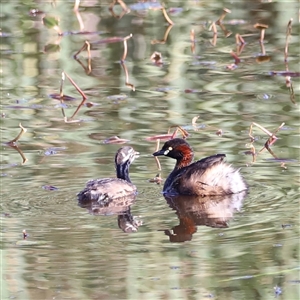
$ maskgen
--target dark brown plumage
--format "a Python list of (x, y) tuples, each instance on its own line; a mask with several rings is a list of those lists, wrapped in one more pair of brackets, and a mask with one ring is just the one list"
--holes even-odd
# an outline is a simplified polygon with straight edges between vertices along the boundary
[(154, 156), (164, 155), (176, 159), (176, 163), (174, 169), (167, 178), (164, 185), (163, 192), (164, 194), (177, 195), (194, 195), (203, 196), (226, 195), (238, 193), (247, 190), (247, 186), (238, 170), (224, 162), (225, 154), (217, 154), (192, 163), (194, 155), (191, 147), (184, 139), (176, 138), (166, 142), (160, 151), (153, 153)]
[(139, 154), (132, 147), (126, 146), (118, 150), (115, 156), (115, 160), (116, 172), (117, 178), (104, 178), (93, 180), (88, 181), (85, 188), (77, 194), (78, 200), (79, 202), (90, 201), (96, 201), (100, 204), (104, 206), (116, 199), (123, 199), (126, 197), (130, 197), (135, 195), (137, 191), (136, 186), (132, 184), (129, 175), (129, 169), (130, 165)]

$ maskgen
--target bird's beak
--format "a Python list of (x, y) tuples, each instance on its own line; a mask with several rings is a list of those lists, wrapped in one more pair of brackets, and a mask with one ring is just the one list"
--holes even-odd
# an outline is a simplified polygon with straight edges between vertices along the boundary
[(158, 156), (165, 155), (165, 151), (164, 150), (160, 150), (158, 151), (154, 153), (153, 152), (153, 156)]

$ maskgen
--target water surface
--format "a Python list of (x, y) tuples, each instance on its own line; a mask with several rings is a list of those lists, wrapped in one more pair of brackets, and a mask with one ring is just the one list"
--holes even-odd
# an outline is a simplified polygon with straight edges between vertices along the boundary
[[(174, 24), (170, 29), (160, 10), (143, 10), (133, 1), (125, 1), (132, 11), (119, 19), (110, 14), (108, 1), (82, 1), (79, 12), (86, 30), (94, 34), (69, 34), (59, 37), (56, 31), (43, 25), (42, 17), (56, 17), (63, 32), (79, 31), (80, 27), (73, 9), (73, 2), (13, 2), (1, 4), (2, 32), (1, 55), (2, 59), (1, 146), (2, 299), (275, 299), (299, 299), (299, 92), (299, 75), (291, 78), (293, 89), (286, 85), (286, 77), (273, 73), (282, 71), (299, 72), (299, 6), (296, 1), (254, 2), (166, 1), (165, 6)], [(174, 160), (161, 158), (162, 171), (158, 170), (152, 154), (157, 145), (147, 137), (168, 133), (168, 127), (180, 125), (189, 132), (188, 142), (194, 147), (196, 159), (217, 153), (225, 153), (229, 162), (240, 169), (250, 187), (249, 195), (240, 198), (187, 202), (167, 202), (161, 193), (162, 185), (150, 182), (157, 174), (164, 179), (174, 167)], [(118, 227), (118, 215), (98, 215), (77, 205), (76, 195), (90, 178), (114, 176), (114, 155), (120, 145), (102, 143), (106, 139), (117, 134), (142, 154), (131, 166), (131, 178), (138, 188), (139, 194), (130, 209), (131, 214), (143, 222), (134, 233), (125, 233)], [(272, 132), (285, 123), (276, 135), (278, 139), (271, 147), (277, 160), (266, 150), (262, 151), (253, 163), (251, 155), (245, 155), (250, 149), (249, 127), (254, 121)], [(76, 99), (62, 103), (48, 96), (59, 92), (62, 70), (66, 71), (86, 94), (91, 105), (83, 105), (71, 122), (65, 122), (63, 112), (69, 121), (81, 101), (81, 97), (66, 79), (64, 93)], [(224, 6), (232, 10), (223, 21), (226, 30), (233, 33), (226, 38), (219, 25), (216, 42), (209, 28), (219, 17)], [(102, 39), (127, 36), (134, 35), (128, 42), (128, 54), (123, 66), (119, 63), (123, 53), (123, 43), (94, 43)], [(246, 43), (240, 55), (241, 61), (236, 67), (230, 52), (240, 50), (235, 43), (235, 33), (243, 34)], [(19, 134), (19, 122), (28, 130), (17, 143), (27, 160), (25, 164), (17, 151), (6, 144)], [(254, 146), (257, 152), (263, 148), (268, 136), (259, 127), (253, 126)], [(260, 32), (252, 27), (256, 23), (268, 24), (264, 42), (266, 59), (261, 63), (262, 49), (258, 41)], [(287, 23), (293, 17), (288, 63), (283, 62)], [(89, 72), (87, 52), (79, 53), (77, 62), (73, 56), (87, 40), (92, 43), (91, 71)], [(155, 50), (161, 53), (163, 63), (157, 65), (149, 59)], [(190, 32), (195, 31), (195, 50), (191, 49)], [(33, 7), (43, 12), (35, 15), (29, 12)], [(126, 85), (126, 69), (129, 76), (128, 80), (136, 89)], [(24, 241), (22, 234), (24, 228), (29, 236)], [(119, 5), (113, 9), (116, 14), (122, 12)], [(193, 127), (192, 119), (197, 116), (198, 120)]]

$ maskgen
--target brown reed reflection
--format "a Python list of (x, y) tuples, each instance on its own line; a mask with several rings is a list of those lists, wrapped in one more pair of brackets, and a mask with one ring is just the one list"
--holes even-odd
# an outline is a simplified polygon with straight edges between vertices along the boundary
[(208, 226), (214, 228), (225, 228), (229, 227), (229, 222), (233, 217), (235, 212), (240, 211), (244, 200), (247, 194), (245, 191), (238, 194), (216, 197), (183, 196), (182, 195), (176, 196), (165, 196), (166, 201), (171, 208), (176, 211), (179, 220), (179, 224), (175, 226), (170, 230), (165, 230), (164, 232), (169, 238), (170, 242), (176, 243), (188, 241), (192, 241), (193, 234), (197, 232), (197, 226)]
[[(251, 154), (253, 158), (252, 162), (256, 162), (256, 156), (260, 153), (265, 149), (267, 149), (270, 154), (277, 160), (279, 160), (279, 159), (275, 154), (270, 147), (278, 140), (278, 138), (275, 134), (280, 130), (281, 130), (285, 123), (282, 123), (273, 133), (268, 130), (259, 124), (255, 122), (251, 123), (249, 130), (250, 144), (251, 151), (246, 151), (245, 154)], [(256, 150), (254, 146), (255, 138), (252, 134), (253, 129), (254, 125), (260, 129), (269, 136), (269, 137), (265, 143), (263, 148), (258, 152), (256, 152)], [(282, 162), (280, 166), (285, 167), (284, 162)]]
[(19, 126), (21, 129), (18, 135), (13, 139), (6, 143), (4, 144), (15, 150), (19, 153), (22, 159), (22, 164), (25, 164), (28, 160), (21, 149), (19, 148), (17, 143), (19, 139), (20, 139), (23, 134), (27, 132), (27, 129), (23, 127), (21, 123), (19, 123)]
[(136, 202), (136, 196), (132, 196), (130, 197), (126, 197), (118, 198), (106, 203), (95, 201), (78, 201), (78, 206), (87, 209), (88, 213), (92, 215), (99, 216), (106, 216), (117, 215), (117, 220), (118, 226), (123, 232), (127, 233), (138, 232), (138, 227), (142, 225), (142, 220), (137, 216), (133, 216), (131, 212), (131, 206)]
[[(130, 13), (131, 10), (137, 11), (156, 10), (161, 10), (163, 15), (165, 19), (169, 24), (169, 25), (173, 25), (174, 23), (170, 18), (163, 4), (158, 3), (160, 2), (152, 1), (141, 1), (138, 3), (132, 4), (128, 6), (127, 6), (123, 0), (113, 0), (109, 7), (109, 12), (110, 10), (111, 15), (117, 19), (121, 19), (125, 14)], [(118, 16), (114, 11), (114, 7), (119, 4), (122, 9), (122, 11)]]
[(162, 40), (156, 40), (156, 39), (151, 41), (151, 44), (165, 44), (167, 40), (169, 34), (173, 26), (171, 23), (167, 28), (164, 34), (164, 36)]

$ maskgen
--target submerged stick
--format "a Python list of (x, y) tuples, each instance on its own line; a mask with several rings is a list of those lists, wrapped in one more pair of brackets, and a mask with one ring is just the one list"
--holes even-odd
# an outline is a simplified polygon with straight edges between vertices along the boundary
[(227, 30), (225, 26), (223, 26), (225, 25), (221, 23), (219, 24), (218, 24), (223, 32), (223, 33), (226, 38), (230, 36), (232, 33), (231, 31)]
[[(252, 131), (253, 125), (257, 126), (259, 128), (264, 132), (271, 137), (273, 134), (262, 126), (257, 123), (253, 122), (252, 122), (250, 126), (249, 135), (249, 136), (253, 142), (255, 139), (252, 135)], [(283, 124), (285, 123), (281, 124), (281, 126), (285, 125)], [(277, 129), (276, 133), (278, 131)]]
[[(161, 165), (159, 160), (157, 156), (154, 156), (158, 169), (159, 170), (161, 170)], [(159, 149), (160, 143), (160, 139), (157, 139), (156, 143), (156, 147), (155, 151), (156, 153)]]
[(287, 61), (288, 57), (288, 53), (289, 39), (291, 35), (292, 29), (292, 23), (293, 19), (291, 18), (288, 23), (286, 33), (286, 41), (284, 53), (284, 58), (285, 62)]
[(134, 92), (135, 90), (135, 86), (133, 84), (129, 83), (129, 76), (127, 68), (124, 62), (122, 61), (121, 60), (121, 65), (124, 71), (125, 75), (125, 85), (130, 87)]
[(115, 0), (110, 4), (109, 9), (111, 11), (112, 11), (114, 6), (117, 4), (115, 3), (119, 3), (123, 10), (124, 11), (127, 13), (130, 12), (130, 8), (129, 10), (127, 6), (122, 0)]
[(170, 25), (174, 25), (174, 23), (169, 17), (167, 13), (165, 8), (163, 7), (162, 6), (162, 11), (164, 16), (166, 20)]
[(256, 23), (253, 27), (260, 30), (260, 37), (259, 42), (262, 43), (263, 43), (264, 39), (265, 31), (268, 27), (268, 25), (264, 24)]
[[(251, 143), (252, 142), (255, 140), (253, 136), (252, 135), (252, 131), (253, 125), (257, 126), (259, 128), (269, 136), (268, 140), (265, 142), (264, 147), (257, 153), (261, 153), (264, 149), (267, 149), (270, 154), (276, 159), (279, 159), (271, 149), (270, 146), (274, 144), (277, 140), (278, 139), (275, 134), (286, 124), (284, 123), (283, 123), (272, 133), (266, 129), (262, 126), (254, 122), (252, 124), (251, 122), (250, 128), (249, 135), (251, 139)], [(254, 160), (254, 155), (256, 155), (254, 146), (252, 144), (251, 147), (251, 151), (253, 154), (253, 162)]]
[(216, 22), (217, 25), (220, 25), (227, 14), (227, 13), (231, 13), (231, 11), (229, 9), (225, 8), (223, 8), (223, 11), (220, 17)]
[(236, 39), (236, 44), (239, 44), (237, 45), (241, 44), (245, 44), (245, 41), (243, 37), (238, 33), (237, 33), (235, 37)]
[(88, 45), (89, 47), (88, 54), (90, 57), (90, 43), (87, 41), (85, 41), (84, 45), (72, 56), (76, 59), (79, 54), (83, 51), (87, 49), (88, 49)]
[(180, 131), (182, 135), (183, 140), (184, 139), (189, 136), (189, 133), (184, 129), (180, 126), (178, 125), (173, 125), (171, 126), (170, 126), (168, 130), (168, 134), (170, 134), (170, 129), (175, 127), (176, 128), (174, 132), (171, 136), (170, 139), (172, 139), (176, 136), (178, 131)]
[(75, 2), (73, 10), (76, 12), (77, 12), (80, 4), (80, 0), (75, 0)]
[(13, 143), (12, 144), (8, 143), (7, 144), (8, 146), (14, 149), (19, 153), (22, 158), (22, 164), (25, 164), (28, 160), (22, 151), (18, 146), (17, 144)]
[(191, 29), (190, 34), (191, 47), (191, 51), (194, 55), (195, 51), (195, 33), (194, 29)]
[(131, 38), (133, 36), (131, 33), (130, 35), (125, 37), (123, 41), (124, 46), (124, 50), (123, 55), (121, 59), (121, 63), (122, 62), (126, 59), (127, 55), (127, 40)]
[(66, 116), (64, 116), (64, 121), (67, 123), (69, 123), (71, 119), (72, 120), (73, 119), (80, 109), (84, 104), (86, 100), (87, 99), (83, 99), (80, 104), (79, 104), (77, 108), (73, 114), (70, 118), (70, 120), (68, 120)]
[(62, 75), (61, 79), (60, 90), (60, 99), (63, 99), (64, 94), (63, 93), (63, 87), (65, 79), (65, 74), (63, 71), (62, 74), (60, 75)]
[(81, 32), (85, 31), (84, 30), (84, 25), (81, 15), (78, 10), (75, 10), (75, 14), (78, 22), (79, 23), (80, 31)]
[(165, 43), (167, 40), (169, 33), (173, 26), (174, 25), (169, 25), (165, 32), (164, 36), (162, 40), (153, 40), (152, 39), (151, 44), (165, 44)]
[(64, 73), (71, 83), (81, 95), (84, 101), (85, 100), (87, 99), (87, 98), (83, 91), (79, 88), (79, 87), (73, 80), (65, 71)]
[(21, 137), (23, 134), (27, 132), (27, 129), (23, 127), (21, 123), (19, 123), (19, 126), (21, 129), (20, 133), (12, 140), (7, 143), (8, 144), (14, 145)]
[(216, 46), (217, 38), (217, 30), (216, 23), (214, 22), (212, 22), (211, 26), (209, 28), (210, 32), (212, 29), (213, 33), (213, 39), (209, 42), (214, 46)]

